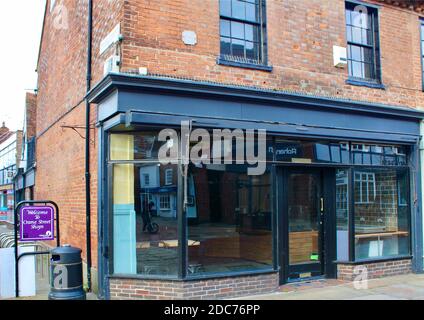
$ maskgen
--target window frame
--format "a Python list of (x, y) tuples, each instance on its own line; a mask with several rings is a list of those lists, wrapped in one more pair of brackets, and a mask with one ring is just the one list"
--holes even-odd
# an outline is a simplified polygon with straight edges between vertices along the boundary
[(173, 185), (174, 170), (172, 169), (166, 169), (164, 175), (164, 182), (165, 186), (169, 186)]
[[(168, 211), (172, 209), (171, 204), (171, 195), (169, 194), (163, 194), (159, 196), (159, 210), (162, 211)], [(167, 207), (163, 206), (164, 203), (167, 203)], [(164, 197), (167, 197), (167, 200), (165, 201), (162, 200), (166, 198)]]
[[(381, 50), (380, 43), (380, 31), (379, 6), (359, 1), (349, 0), (345, 2), (345, 19), (346, 37), (348, 78), (346, 82), (347, 84), (371, 87), (371, 88), (386, 89), (382, 82)], [(349, 42), (348, 31), (349, 27), (354, 27), (351, 23), (350, 25), (346, 19), (347, 10), (353, 11), (354, 6), (364, 6), (368, 12), (368, 16), (372, 18), (370, 22), (371, 26), (370, 29), (372, 41), (372, 44), (365, 44), (352, 41), (352, 38)], [(350, 50), (351, 46), (356, 46), (362, 48), (372, 49), (372, 63), (362, 60), (357, 62), (361, 62), (361, 69), (364, 64), (368, 64), (372, 65), (372, 71), (374, 74), (374, 78), (357, 77), (350, 75), (351, 69), (349, 66), (350, 61), (357, 61), (350, 58)]]
[[(346, 263), (354, 265), (359, 264), (389, 261), (393, 261), (412, 258), (412, 244), (413, 240), (412, 227), (412, 214), (411, 207), (412, 203), (411, 192), (412, 188), (411, 173), (411, 168), (408, 166), (399, 166), (395, 167), (387, 166), (380, 166), (378, 167), (368, 166), (363, 169), (375, 170), (373, 169), (386, 169), (395, 171), (398, 177), (400, 172), (406, 174), (407, 182), (407, 195), (408, 203), (404, 207), (407, 211), (407, 218), (409, 237), (408, 241), (409, 253), (395, 256), (390, 256), (376, 257), (364, 259), (358, 259), (356, 256), (356, 245), (355, 240), (356, 230), (356, 214), (355, 210), (356, 208), (354, 196), (350, 197), (349, 205), (351, 212), (349, 216), (349, 261), (343, 261), (340, 263)], [(349, 185), (349, 190), (350, 194), (354, 195), (354, 178), (355, 172), (359, 172), (360, 168), (365, 166), (360, 166), (352, 165), (349, 169), (350, 174)]]
[[(354, 184), (359, 183), (360, 187), (360, 191), (359, 193), (360, 197), (360, 201), (356, 201), (356, 198), (355, 200), (355, 204), (358, 205), (366, 205), (375, 203), (376, 193), (376, 186), (375, 173), (356, 171), (354, 175)], [(364, 201), (363, 196), (363, 184), (365, 183), (367, 187), (366, 197), (366, 201)], [(372, 193), (372, 197), (370, 197), (370, 184), (372, 184), (372, 188), (371, 189)], [(357, 179), (357, 175), (361, 176), (360, 177), (359, 180)], [(372, 176), (372, 179), (369, 179), (370, 176)], [(366, 177), (367, 178), (363, 179), (365, 175)], [(375, 198), (372, 200), (371, 202), (371, 198)]]
[(144, 186), (150, 186), (150, 174), (146, 173), (145, 174), (144, 172), (143, 177)]
[[(257, 4), (255, 4), (259, 9), (259, 16), (258, 21), (254, 21), (247, 19), (242, 19), (226, 15), (221, 12), (221, 0), (219, 0), (219, 24), (220, 52), (217, 60), (217, 64), (229, 66), (260, 70), (265, 71), (272, 71), (273, 67), (268, 65), (267, 33), (266, 8), (266, 0), (257, 0)], [(246, 52), (243, 57), (224, 54), (222, 51), (222, 45), (221, 38), (223, 37), (221, 33), (221, 22), (224, 20), (230, 22), (230, 31), (231, 33), (231, 22), (237, 22), (254, 26), (258, 28), (259, 35), (258, 48), (259, 59), (255, 62), (254, 60), (250, 61), (246, 58)], [(231, 36), (225, 38), (233, 39)], [(228, 1), (232, 4), (232, 0)], [(242, 0), (244, 2), (248, 1)]]

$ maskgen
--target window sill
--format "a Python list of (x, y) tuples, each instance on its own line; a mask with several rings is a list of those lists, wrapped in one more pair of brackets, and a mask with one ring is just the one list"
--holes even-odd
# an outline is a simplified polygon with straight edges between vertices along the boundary
[(236, 67), (263, 71), (272, 72), (273, 68), (272, 66), (265, 65), (261, 64), (257, 64), (244, 62), (233, 61), (225, 59), (221, 57), (217, 57), (217, 63), (218, 65), (222, 65)]
[(346, 80), (346, 84), (348, 84), (356, 86), (362, 86), (376, 89), (380, 89), (385, 90), (386, 88), (383, 84), (375, 82), (373, 82), (365, 80), (356, 79), (348, 78), (350, 79)]
[(354, 261), (334, 261), (335, 264), (358, 265), (368, 264), (375, 263), (380, 263), (389, 261), (408, 260), (412, 260), (413, 257), (409, 255), (406, 256), (402, 256), (386, 257), (378, 258), (366, 259)]

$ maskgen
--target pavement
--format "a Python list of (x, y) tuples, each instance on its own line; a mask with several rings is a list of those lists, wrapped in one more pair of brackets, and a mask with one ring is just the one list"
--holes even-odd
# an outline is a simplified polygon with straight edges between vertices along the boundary
[[(424, 300), (424, 274), (411, 274), (371, 280), (360, 283), (359, 287), (353, 283), (331, 279), (326, 279), (293, 283), (281, 286), (277, 292), (269, 294), (243, 297), (239, 300), (339, 300)], [(34, 297), (28, 297), (20, 298), (17, 300), (47, 300), (49, 289), (48, 279), (45, 275), (37, 274), (37, 295)], [(96, 295), (91, 293), (87, 295), (87, 300), (97, 300)], [(0, 233), (7, 231), (6, 227), (0, 224)]]
[[(282, 286), (276, 293), (254, 296), (243, 297), (236, 300), (424, 300), (424, 274), (410, 274), (406, 275), (369, 280), (365, 283), (361, 283), (362, 288), (355, 288), (354, 283), (335, 280), (320, 280), (295, 283)], [(37, 297), (20, 298), (17, 300), (47, 300), (48, 287), (37, 287)], [(98, 300), (95, 294), (87, 294), (87, 300)], [(364, 285), (368, 286), (365, 289)]]
[(283, 286), (275, 293), (263, 295), (244, 297), (241, 299), (262, 300), (424, 300), (424, 274), (411, 274), (371, 280), (361, 283), (359, 287), (355, 287), (355, 283), (335, 280), (321, 280), (295, 283)]

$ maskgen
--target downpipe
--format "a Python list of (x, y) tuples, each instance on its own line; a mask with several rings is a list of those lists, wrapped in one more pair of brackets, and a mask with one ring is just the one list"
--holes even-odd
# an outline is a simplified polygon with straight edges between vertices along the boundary
[[(91, 271), (92, 265), (91, 242), (91, 185), (90, 162), (90, 103), (86, 95), (85, 102), (86, 112), (85, 155), (85, 181), (86, 203), (86, 242), (87, 268), (86, 272), (87, 278), (87, 292), (92, 292), (92, 276)], [(86, 93), (88, 94), (91, 88), (92, 72), (92, 43), (93, 21), (93, 0), (88, 0), (88, 22), (87, 45), (87, 74)]]

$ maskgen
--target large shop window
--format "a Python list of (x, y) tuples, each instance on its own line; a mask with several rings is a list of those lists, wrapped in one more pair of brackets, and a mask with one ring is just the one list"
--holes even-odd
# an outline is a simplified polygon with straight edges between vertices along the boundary
[(189, 227), (188, 273), (192, 275), (212, 273), (225, 273), (266, 269), (272, 268), (272, 199), (271, 176), (268, 172), (261, 176), (247, 176), (247, 167), (240, 165), (210, 165), (202, 167), (194, 167), (190, 170), (189, 185), (191, 204), (187, 212)]
[(153, 133), (131, 134), (116, 134), (111, 136), (111, 161), (134, 161), (134, 163), (112, 163), (113, 187), (113, 202), (112, 206), (113, 214), (113, 273), (129, 275), (136, 274), (150, 276), (177, 276), (179, 263), (178, 256), (177, 194), (177, 176), (169, 172), (177, 172), (177, 165), (161, 165), (153, 160), (157, 154), (158, 146), (157, 135)]
[[(109, 161), (112, 174), (112, 207), (113, 275), (135, 275), (178, 278), (181, 274), (179, 272), (185, 261), (187, 278), (209, 274), (230, 273), (271, 270), (273, 265), (272, 210), (272, 196), (271, 175), (269, 171), (259, 176), (248, 176), (248, 166), (225, 164), (191, 164), (187, 176), (187, 191), (184, 195), (187, 221), (182, 227), (178, 223), (178, 178), (184, 179), (183, 172), (178, 165), (162, 165), (157, 161), (158, 151), (164, 143), (159, 143), (157, 133), (144, 132), (132, 134), (112, 134), (110, 138), (110, 157)], [(183, 261), (179, 239), (184, 230), (179, 228), (188, 228), (185, 249), (188, 255), (187, 260)]]
[(339, 143), (322, 141), (317, 142), (315, 141), (300, 141), (277, 138), (274, 146), (268, 149), (272, 153), (273, 153), (277, 162), (286, 162), (307, 164), (310, 163), (325, 163), (346, 164), (350, 164), (350, 146), (348, 142), (343, 142)]
[[(178, 266), (177, 188), (177, 182), (173, 181), (172, 186), (163, 184), (166, 167), (156, 164), (114, 164), (113, 169), (113, 192), (114, 274), (170, 275), (177, 275)], [(142, 178), (147, 171), (150, 177), (150, 185), (142, 186)]]
[(349, 203), (350, 199), (349, 194), (349, 169), (336, 169), (336, 214), (337, 236), (337, 261), (349, 261), (349, 223), (350, 207)]
[(408, 175), (406, 169), (364, 169), (354, 171), (354, 206), (355, 224), (354, 228), (355, 232), (355, 256), (356, 260), (368, 259), (406, 255), (410, 254), (410, 236), (408, 196), (409, 192), (408, 185)]

